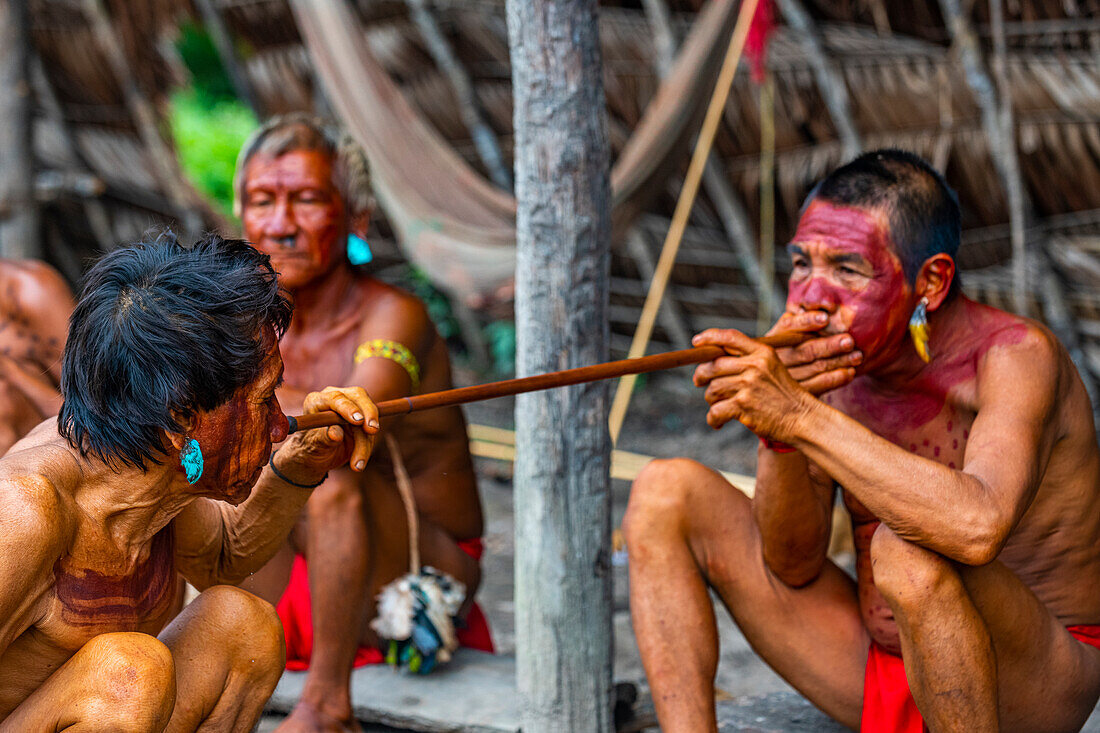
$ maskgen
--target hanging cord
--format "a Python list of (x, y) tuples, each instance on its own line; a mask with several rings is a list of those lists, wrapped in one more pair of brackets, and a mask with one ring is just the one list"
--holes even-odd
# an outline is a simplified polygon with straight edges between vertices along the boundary
[(391, 433), (385, 432), (384, 436), (393, 466), (398, 490), (405, 508), (409, 535), (409, 551), (410, 573), (417, 575), (421, 570), (419, 548), (419, 522), (412, 485), (399, 448), (395, 439)]
[[(655, 321), (698, 190), (706, 162), (709, 156), (728, 98), (730, 90), (759, 0), (743, 0), (736, 25), (697, 140), (674, 213), (628, 354), (628, 358), (637, 358), (645, 354)], [(622, 378), (617, 386), (610, 412), (610, 433), (612, 444), (616, 443), (626, 414), (637, 375), (629, 375)]]

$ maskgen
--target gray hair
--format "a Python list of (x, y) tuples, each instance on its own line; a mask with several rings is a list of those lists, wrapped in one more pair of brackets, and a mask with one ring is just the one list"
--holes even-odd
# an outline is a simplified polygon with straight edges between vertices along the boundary
[(236, 216), (241, 218), (245, 196), (245, 168), (257, 153), (275, 158), (294, 151), (320, 151), (332, 159), (332, 182), (342, 198), (349, 218), (372, 211), (375, 204), (371, 186), (370, 168), (364, 152), (352, 138), (336, 126), (306, 113), (297, 112), (273, 117), (251, 134), (242, 147), (237, 160), (233, 183), (233, 209)]

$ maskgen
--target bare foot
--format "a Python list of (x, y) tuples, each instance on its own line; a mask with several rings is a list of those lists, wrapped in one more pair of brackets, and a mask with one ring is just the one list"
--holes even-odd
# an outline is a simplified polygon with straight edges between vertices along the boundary
[(337, 717), (315, 708), (311, 705), (300, 701), (288, 717), (276, 728), (275, 733), (363, 733), (355, 717), (349, 711), (347, 717)]

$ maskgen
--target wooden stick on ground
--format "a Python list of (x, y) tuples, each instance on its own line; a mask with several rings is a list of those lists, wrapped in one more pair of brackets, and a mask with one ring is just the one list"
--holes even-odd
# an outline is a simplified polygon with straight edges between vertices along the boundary
[[(389, 400), (378, 403), (379, 415), (383, 417), (467, 403), (551, 388), (674, 368), (710, 361), (727, 353), (719, 346), (703, 346), (637, 358), (620, 360), (537, 375)], [(288, 416), (291, 432), (340, 424), (344, 420), (334, 412), (327, 411), (301, 416)], [(760, 343), (776, 348), (795, 345), (806, 339), (807, 335), (799, 332), (785, 332), (755, 339)]]

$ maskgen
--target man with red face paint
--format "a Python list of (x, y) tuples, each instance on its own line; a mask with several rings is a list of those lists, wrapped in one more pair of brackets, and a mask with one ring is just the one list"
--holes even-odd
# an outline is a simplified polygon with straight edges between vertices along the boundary
[[(62, 403), (58, 419), (43, 422), (0, 459), (0, 731), (251, 732), (282, 672), (284, 645), (272, 605), (234, 586), (262, 565), (280, 547), (314, 486), (339, 465), (366, 463), (378, 429), (377, 410), (363, 390), (327, 388), (305, 398), (305, 411), (335, 410), (347, 421), (340, 427), (299, 432), (287, 439), (288, 424), (274, 393), (283, 373), (278, 338), (289, 322), (291, 308), (266, 257), (243, 241), (226, 241), (212, 235), (188, 249), (168, 237), (112, 251), (90, 270), (71, 320), (61, 374)], [(184, 578), (203, 592), (181, 612)]]
[[(359, 385), (377, 401), (452, 387), (447, 347), (435, 329), (422, 302), (411, 295), (353, 269), (348, 259), (354, 245), (362, 256), (372, 203), (366, 160), (358, 146), (308, 116), (292, 115), (271, 120), (244, 145), (238, 160), (235, 194), (246, 237), (271, 257), (281, 284), (294, 298), (295, 314), (282, 342), (286, 384), (278, 393), (283, 405), (297, 405), (308, 389), (333, 382)], [(338, 731), (358, 729), (351, 712), (349, 681), (353, 665), (382, 661), (378, 640), (369, 623), (375, 615), (375, 599), (381, 587), (409, 570), (407, 524), (388, 451), (378, 451), (362, 473), (335, 470), (310, 499), (287, 548), (244, 586), (277, 604), (287, 634), (288, 669), (309, 669), (300, 701), (279, 731)], [(480, 579), (481, 510), (462, 411), (455, 407), (384, 420), (383, 427), (394, 434), (412, 483), (420, 518), (420, 550), (423, 563), (442, 570), (466, 584), (467, 599), (460, 613), (468, 623), (458, 638), (466, 645), (491, 650), (487, 627), (472, 598)]]
[[(814, 337), (797, 347), (775, 351), (734, 331), (710, 330), (697, 336), (694, 343), (721, 345), (729, 355), (698, 367), (694, 382), (705, 388), (712, 428), (737, 419), (760, 436), (756, 492), (751, 501), (712, 470), (687, 460), (654, 461), (635, 481), (625, 522), (634, 624), (663, 731), (715, 731), (713, 684), (718, 644), (708, 587), (717, 592), (755, 650), (791, 684), (832, 717), (862, 731), (1059, 731), (1080, 729), (1100, 695), (1100, 542), (1100, 460), (1089, 398), (1066, 351), (1045, 326), (974, 302), (960, 293), (954, 259), (959, 239), (959, 210), (954, 194), (936, 171), (912, 154), (889, 150), (868, 153), (830, 175), (810, 195), (789, 248), (792, 264), (787, 312), (776, 328), (805, 330)], [(834, 493), (839, 488), (853, 518), (857, 561), (854, 581), (826, 558)]]

